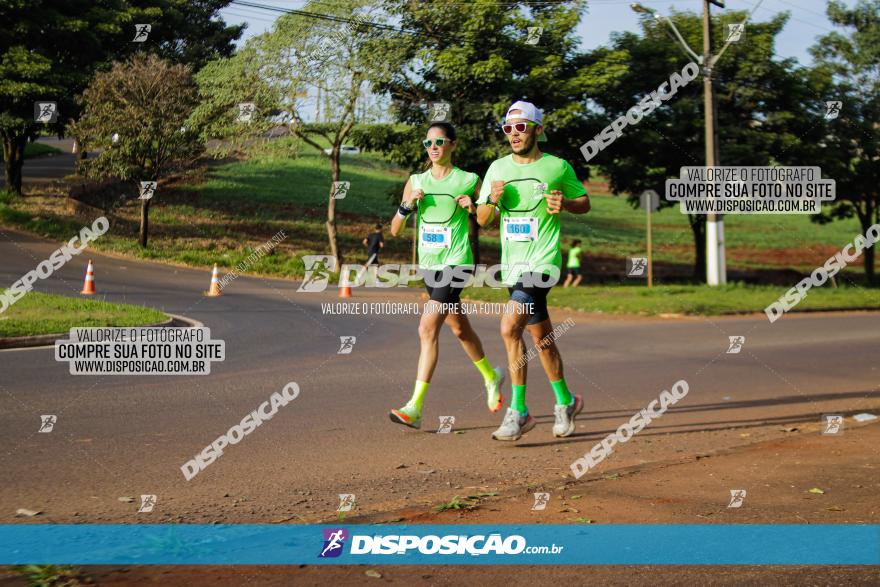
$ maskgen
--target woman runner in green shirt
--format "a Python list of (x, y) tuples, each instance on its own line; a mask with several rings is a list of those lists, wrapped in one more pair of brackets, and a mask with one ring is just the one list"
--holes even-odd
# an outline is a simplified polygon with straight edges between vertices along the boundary
[(397, 236), (405, 225), (407, 217), (414, 211), (418, 214), (418, 252), (419, 266), (423, 273), (430, 300), (426, 305), (419, 324), (420, 352), (417, 374), (412, 397), (402, 408), (391, 410), (389, 416), (393, 422), (420, 429), (423, 400), (438, 360), (438, 340), (441, 326), (445, 322), (459, 339), (464, 350), (483, 377), (487, 393), (487, 405), (494, 413), (504, 404), (500, 390), (505, 370), (492, 367), (486, 358), (479, 338), (472, 328), (466, 315), (460, 312), (460, 296), (464, 280), (474, 268), (468, 233), (468, 213), (475, 211), (474, 197), (479, 191), (479, 177), (475, 174), (463, 171), (452, 164), (452, 156), (456, 148), (456, 133), (453, 125), (443, 122), (435, 122), (429, 128), (423, 143), (432, 166), (424, 173), (411, 175), (405, 187), (401, 204), (391, 223), (391, 236)]

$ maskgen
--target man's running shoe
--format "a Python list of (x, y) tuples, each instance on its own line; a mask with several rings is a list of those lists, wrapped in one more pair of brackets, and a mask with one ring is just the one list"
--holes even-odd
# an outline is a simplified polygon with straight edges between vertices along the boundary
[(555, 437), (566, 437), (571, 435), (575, 429), (575, 418), (581, 411), (583, 407), (582, 397), (579, 395), (574, 395), (572, 403), (567, 405), (556, 404), (554, 409), (555, 415), (555, 422), (553, 428), (553, 433)]
[(391, 421), (400, 424), (416, 429), (420, 429), (421, 421), (421, 414), (411, 406), (406, 405), (400, 409), (392, 409), (389, 414)]
[(494, 440), (513, 441), (517, 440), (524, 434), (531, 430), (537, 423), (529, 413), (523, 416), (516, 410), (509, 407), (500, 427), (491, 435)]
[(493, 381), (486, 381), (485, 385), (487, 393), (487, 403), (488, 409), (492, 412), (496, 412), (502, 407), (503, 401), (503, 395), (500, 391), (505, 378), (505, 373), (504, 369), (496, 367), (494, 369), (495, 377)]

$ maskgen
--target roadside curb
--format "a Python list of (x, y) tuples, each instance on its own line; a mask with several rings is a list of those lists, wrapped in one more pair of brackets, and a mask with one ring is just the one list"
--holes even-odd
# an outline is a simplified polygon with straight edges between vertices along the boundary
[[(9, 349), (40, 347), (51, 346), (57, 340), (65, 338), (70, 333), (64, 332), (62, 333), (54, 333), (34, 336), (12, 337), (0, 337), (0, 349), (4, 350)], [(154, 327), (173, 327), (186, 328), (199, 327), (204, 326), (202, 322), (189, 318), (183, 316), (171, 314), (166, 314), (168, 320), (158, 323), (141, 326), (136, 326), (139, 328)]]

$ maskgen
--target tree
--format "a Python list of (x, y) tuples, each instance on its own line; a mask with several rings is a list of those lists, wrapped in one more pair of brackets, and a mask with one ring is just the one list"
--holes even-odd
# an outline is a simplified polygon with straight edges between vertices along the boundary
[[(0, 21), (5, 22), (0, 32), (0, 130), (3, 140), (6, 188), (21, 194), (23, 155), (26, 143), (35, 138), (41, 130), (47, 129), (61, 134), (66, 118), (74, 107), (71, 96), (85, 86), (95, 64), (106, 57), (113, 29), (119, 29), (132, 16), (127, 7), (118, 2), (96, 2), (53, 0), (32, 3), (9, 0), (1, 0), (0, 5)], [(34, 103), (40, 101), (56, 102), (57, 108), (53, 123), (35, 122)]]
[[(375, 90), (389, 95), (394, 105), (393, 113), (398, 124), (372, 127), (356, 133), (355, 142), (363, 147), (381, 151), (389, 160), (415, 171), (425, 161), (420, 142), (433, 113), (429, 109), (431, 103), (446, 102), (450, 107), (446, 120), (455, 125), (459, 139), (455, 163), (482, 176), (492, 161), (509, 153), (509, 147), (500, 130), (500, 123), (511, 103), (521, 98), (532, 101), (545, 111), (545, 127), (549, 130), (550, 140), (543, 149), (567, 159), (583, 174), (587, 173), (576, 142), (570, 139), (583, 109), (581, 97), (588, 87), (589, 80), (578, 66), (576, 27), (585, 9), (585, 2), (577, 1), (547, 3), (511, 2), (477, 2), (456, 4), (454, 18), (450, 14), (450, 5), (442, 2), (428, 3), (393, 0), (385, 4), (403, 32), (383, 36), (374, 42), (375, 52), (387, 55), (392, 62), (387, 74), (372, 81)], [(478, 246), (478, 225), (472, 217), (470, 226), (472, 248)], [(542, 29), (535, 44), (529, 43), (529, 28)]]
[(216, 145), (211, 150), (216, 157), (225, 157), (232, 153), (242, 155), (256, 151), (267, 143), (270, 132), (285, 118), (289, 121), (289, 116), (284, 116), (282, 100), (283, 95), (277, 87), (270, 86), (260, 73), (260, 57), (251, 43), (226, 59), (214, 60), (201, 69), (195, 77), (198, 86), (199, 102), (188, 123), (189, 128), (197, 129), (204, 143), (214, 140)]
[(241, 37), (246, 25), (229, 25), (222, 20), (219, 11), (229, 5), (233, 0), (128, 0), (138, 12), (136, 21), (130, 21), (124, 32), (131, 39), (135, 24), (152, 24), (149, 36), (143, 47), (171, 62), (190, 65), (192, 71), (197, 72), (207, 63), (218, 58), (231, 56), (235, 50), (235, 42)]
[[(75, 98), (88, 84), (95, 71), (142, 49), (157, 51), (176, 62), (188, 62), (200, 67), (207, 59), (231, 52), (244, 27), (227, 27), (217, 16), (217, 11), (231, 0), (36, 0), (29, 2), (18, 0), (0, 0), (0, 20), (5, 24), (0, 30), (0, 134), (3, 140), (7, 187), (20, 194), (24, 146), (45, 130), (61, 135), (66, 125), (78, 117), (78, 105)], [(53, 101), (58, 104), (55, 122), (48, 124), (34, 122), (34, 105), (35, 101)], [(147, 24), (153, 26), (148, 39), (142, 43), (133, 42), (136, 24)]]
[[(276, 22), (272, 30), (252, 39), (247, 46), (253, 57), (251, 67), (275, 94), (275, 110), (287, 114), (294, 134), (326, 156), (331, 171), (332, 183), (328, 187), (327, 221), (326, 225), (331, 252), (340, 267), (344, 258), (337, 244), (335, 185), (341, 177), (340, 150), (356, 123), (359, 103), (367, 96), (366, 80), (386, 76), (389, 66), (386, 56), (371, 49), (371, 39), (385, 26), (374, 22), (382, 16), (370, 0), (345, 0), (329, 4), (318, 1), (309, 1), (301, 12), (282, 15)], [(306, 123), (300, 108), (303, 99), (310, 91), (324, 101), (325, 114), (323, 122)], [(329, 153), (325, 153), (320, 138), (330, 144)], [(227, 66), (234, 67), (233, 60), (224, 60)]]
[[(798, 143), (813, 122), (800, 116), (801, 104), (810, 93), (804, 76), (793, 59), (774, 60), (774, 42), (789, 17), (783, 13), (766, 22), (749, 22), (744, 42), (732, 44), (714, 68), (720, 165), (767, 165), (775, 162)], [(638, 194), (650, 188), (664, 195), (666, 178), (679, 177), (681, 166), (705, 166), (702, 84), (699, 77), (678, 90), (673, 97), (642, 118), (638, 124), (627, 126), (619, 137), (591, 160), (609, 179), (613, 193), (629, 193), (632, 206), (638, 206)], [(625, 33), (612, 35), (611, 47), (601, 47), (584, 55), (588, 74), (594, 81), (588, 96), (590, 107), (584, 119), (583, 135), (590, 139), (670, 78), (672, 73), (681, 72), (688, 60), (670, 35), (666, 24), (645, 16), (641, 23), (641, 34)], [(689, 215), (695, 253), (694, 279), (705, 281), (705, 215)], [(670, 17), (691, 47), (702, 47), (702, 18), (694, 13), (678, 12)], [(726, 39), (726, 24), (743, 22), (746, 12), (729, 11), (712, 17), (713, 38)], [(674, 206), (661, 197), (661, 207)], [(721, 50), (719, 40), (713, 48), (713, 54)]]
[[(822, 223), (855, 215), (859, 219), (863, 233), (871, 226), (880, 222), (880, 144), (877, 132), (880, 119), (880, 0), (860, 0), (852, 10), (837, 0), (830, 2), (827, 9), (829, 20), (835, 25), (848, 29), (848, 34), (833, 32), (821, 37), (810, 50), (815, 60), (811, 76), (812, 85), (817, 90), (808, 102), (809, 116), (819, 126), (821, 137), (808, 143), (810, 160), (820, 162), (823, 174), (836, 180), (837, 201), (829, 211), (815, 220)], [(875, 261), (876, 255), (874, 246), (863, 250), (863, 259), (867, 282), (876, 286)], [(840, 101), (840, 111), (837, 117), (826, 116), (827, 111), (826, 101)]]
[[(84, 109), (73, 131), (89, 145), (103, 149), (97, 157), (79, 162), (80, 171), (84, 176), (99, 178), (116, 177), (133, 182), (158, 181), (170, 171), (196, 157), (202, 152), (203, 146), (196, 131), (185, 126), (197, 103), (197, 94), (190, 67), (185, 65), (174, 65), (153, 55), (139, 54), (124, 63), (117, 63), (107, 72), (97, 74), (83, 95)], [(139, 241), (142, 247), (147, 247), (149, 209), (152, 199), (142, 199)]]

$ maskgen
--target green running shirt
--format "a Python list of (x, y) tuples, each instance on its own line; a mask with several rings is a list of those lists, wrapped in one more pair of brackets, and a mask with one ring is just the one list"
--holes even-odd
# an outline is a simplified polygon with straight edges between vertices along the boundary
[(557, 277), (561, 268), (562, 257), (560, 246), (560, 214), (548, 214), (543, 194), (558, 189), (566, 199), (572, 199), (585, 195), (586, 191), (568, 162), (545, 152), (540, 160), (526, 164), (515, 164), (512, 154), (495, 161), (490, 165), (483, 182), (478, 203), (485, 204), (491, 191), (492, 181), (505, 180), (504, 193), (498, 205), (501, 217), (502, 279), (507, 286), (515, 285), (522, 273), (528, 271), (550, 275), (554, 266)]
[(570, 249), (568, 257), (567, 268), (580, 268), (581, 264), (580, 260), (581, 252), (582, 251), (580, 246)]
[(410, 185), (413, 190), (420, 189), (424, 191), (424, 198), (418, 202), (418, 240), (417, 250), (420, 269), (439, 270), (446, 266), (472, 265), (473, 261), (468, 232), (468, 211), (457, 204), (455, 197), (463, 194), (473, 197), (478, 179), (477, 175), (454, 167), (452, 172), (442, 179), (438, 180), (433, 177), (430, 169), (423, 173), (410, 176)]

